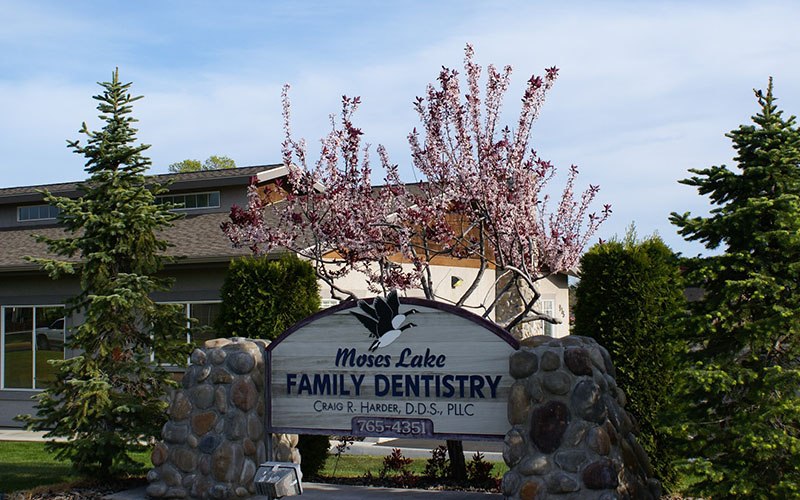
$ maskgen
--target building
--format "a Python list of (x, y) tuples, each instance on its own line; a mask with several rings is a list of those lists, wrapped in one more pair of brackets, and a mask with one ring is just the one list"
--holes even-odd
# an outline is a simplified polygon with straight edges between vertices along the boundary
[[(77, 182), (26, 187), (0, 188), (0, 427), (20, 427), (13, 419), (15, 415), (34, 412), (32, 398), (55, 376), (47, 360), (73, 355), (63, 346), (66, 332), (81, 321), (80, 316), (64, 317), (64, 303), (79, 292), (77, 280), (66, 278), (54, 282), (36, 265), (25, 260), (27, 256), (50, 257), (45, 245), (35, 241), (34, 234), (57, 238), (63, 232), (56, 223), (57, 210), (42, 201), (41, 190), (45, 189), (59, 196), (78, 196)], [(234, 249), (220, 229), (220, 224), (227, 220), (231, 205), (247, 206), (247, 188), (253, 179), (262, 184), (269, 183), (287, 174), (282, 164), (153, 176), (155, 183), (170, 182), (170, 192), (162, 198), (166, 201), (182, 204), (184, 216), (165, 232), (164, 238), (173, 244), (168, 253), (181, 258), (166, 267), (165, 274), (175, 280), (172, 290), (153, 296), (158, 301), (184, 304), (187, 318), (194, 318), (200, 326), (208, 326), (203, 337), (214, 338), (213, 322), (220, 308), (219, 291), (231, 259), (251, 254), (248, 249)], [(541, 331), (555, 336), (567, 335), (568, 302), (565, 275), (542, 282), (542, 305), (565, 323), (553, 326), (541, 325)], [(466, 263), (452, 260), (432, 268), (438, 294), (446, 298), (455, 298), (462, 283), (469, 283), (477, 269)], [(342, 285), (360, 296), (370, 296), (360, 277), (352, 275)], [(493, 279), (488, 279), (476, 298), (493, 292)], [(333, 303), (323, 286), (323, 305)]]

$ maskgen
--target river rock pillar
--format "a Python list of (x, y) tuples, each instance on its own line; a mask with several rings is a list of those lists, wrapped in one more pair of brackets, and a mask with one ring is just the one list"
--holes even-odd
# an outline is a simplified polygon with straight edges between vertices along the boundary
[(662, 491), (646, 454), (636, 438), (638, 431), (636, 422), (625, 409), (625, 394), (615, 383), (615, 371), (608, 352), (591, 338), (570, 336), (559, 339), (537, 336), (522, 340), (520, 349), (511, 355), (509, 362), (510, 375), (515, 379), (509, 397), (508, 418), (512, 428), (505, 436), (503, 457), (510, 470), (503, 477), (502, 488), (506, 498), (517, 500), (553, 499), (658, 499)]
[[(173, 393), (168, 411), (170, 420), (162, 428), (162, 441), (156, 444), (151, 456), (154, 468), (149, 472), (147, 494), (152, 497), (165, 498), (231, 499), (248, 497), (255, 493), (253, 479), (258, 465), (266, 460), (265, 419), (265, 351), (268, 341), (235, 338), (210, 340), (191, 354), (191, 363), (183, 377), (180, 388)], [(297, 449), (297, 435), (278, 435), (273, 438), (275, 460), (299, 463), (301, 458)]]

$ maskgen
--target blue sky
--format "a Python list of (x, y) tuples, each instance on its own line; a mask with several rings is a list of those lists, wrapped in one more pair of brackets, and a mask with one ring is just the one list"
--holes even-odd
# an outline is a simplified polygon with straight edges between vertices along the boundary
[(418, 122), (410, 104), (436, 76), (440, 66), (461, 67), (465, 42), (474, 44), (478, 63), (514, 66), (513, 83), (507, 99), (506, 118), (513, 121), (524, 80), (554, 64), (562, 70), (534, 129), (532, 147), (565, 172), (572, 163), (581, 167), (580, 184), (600, 184), (599, 203), (611, 203), (614, 212), (597, 237), (610, 238), (635, 221), (640, 235), (657, 232), (675, 249), (691, 256), (702, 251), (700, 245), (684, 243), (666, 219), (671, 211), (703, 213), (708, 207), (693, 189), (678, 184), (690, 168), (732, 163), (733, 150), (724, 134), (744, 122), (757, 110), (751, 89), (765, 87), (771, 74), (780, 105), (789, 114), (800, 114), (800, 2), (637, 2), (409, 1), (399, 2), (335, 1), (209, 2), (147, 1), (124, 2), (0, 0), (0, 17), (5, 20), (0, 36), (0, 188), (83, 179), (83, 160), (66, 149), (66, 139), (76, 139), (81, 121), (98, 127), (92, 96), (118, 65), (122, 79), (134, 82), (134, 92), (146, 96), (135, 108), (142, 142), (152, 144), (153, 173), (165, 172), (170, 163), (187, 158), (203, 159), (212, 154), (230, 155), (240, 166), (280, 162), (280, 85), (291, 83), (295, 132), (313, 144), (327, 130), (329, 114), (338, 110), (341, 94), (363, 96), (357, 119), (369, 142), (384, 144), (407, 180), (414, 180), (405, 136)]

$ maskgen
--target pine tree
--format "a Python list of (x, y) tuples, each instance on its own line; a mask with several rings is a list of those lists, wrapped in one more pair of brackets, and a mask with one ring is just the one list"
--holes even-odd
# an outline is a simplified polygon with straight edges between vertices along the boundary
[(677, 321), (684, 313), (683, 281), (679, 271), (678, 258), (657, 235), (638, 241), (632, 226), (622, 241), (601, 242), (593, 246), (581, 259), (581, 279), (576, 290), (575, 320), (573, 334), (592, 337), (608, 349), (615, 364), (617, 383), (627, 396), (627, 408), (637, 419), (640, 429), (637, 439), (645, 449), (662, 483), (669, 488), (674, 483), (675, 473), (672, 463), (674, 459), (668, 436), (664, 432), (664, 412), (669, 407), (675, 375), (675, 364), (679, 343)]
[(766, 93), (755, 91), (761, 110), (752, 119), (755, 125), (743, 125), (726, 135), (733, 141), (738, 169), (719, 166), (690, 171), (696, 175), (682, 181), (710, 198), (713, 208), (708, 217), (672, 214), (671, 218), (686, 240), (695, 240), (724, 253), (692, 261), (690, 279), (706, 292), (703, 300), (695, 303), (686, 330), (692, 343), (687, 367), (678, 390), (685, 407), (674, 429), (682, 444), (689, 469), (702, 479), (693, 485), (693, 492), (718, 498), (738, 497), (757, 498), (793, 498), (800, 495), (800, 339), (800, 134), (793, 116), (785, 120), (776, 106), (771, 78)]
[(164, 186), (148, 186), (145, 173), (151, 162), (141, 154), (150, 146), (136, 143), (135, 119), (130, 116), (133, 102), (141, 98), (129, 95), (130, 83), (120, 83), (116, 69), (111, 82), (100, 83), (105, 92), (95, 97), (104, 127), (98, 131), (90, 131), (84, 122), (81, 131), (87, 138), (85, 146), (74, 140), (68, 146), (86, 158), (87, 180), (80, 185), (81, 196), (75, 200), (44, 193), (45, 201), (60, 208), (59, 220), (67, 235), (60, 239), (41, 238), (52, 252), (67, 259), (33, 259), (54, 278), (70, 274), (78, 275), (81, 292), (68, 303), (68, 313), (82, 320), (68, 341), (68, 348), (80, 350), (81, 355), (55, 363), (58, 371), (55, 383), (38, 397), (37, 415), (24, 417), (30, 429), (48, 431), (47, 438), (67, 438), (66, 442), (48, 441), (46, 447), (60, 459), (69, 460), (82, 473), (117, 474), (137, 467), (128, 453), (144, 450), (143, 444), (157, 437), (165, 417), (165, 397), (173, 382), (163, 367), (152, 361), (153, 351), (161, 362), (180, 364), (185, 361), (185, 321), (174, 307), (154, 303), (149, 294), (170, 288), (171, 281), (156, 276), (167, 260), (162, 255), (169, 244), (157, 237), (158, 231), (170, 225), (176, 217), (166, 207), (155, 204), (153, 196), (166, 190)]

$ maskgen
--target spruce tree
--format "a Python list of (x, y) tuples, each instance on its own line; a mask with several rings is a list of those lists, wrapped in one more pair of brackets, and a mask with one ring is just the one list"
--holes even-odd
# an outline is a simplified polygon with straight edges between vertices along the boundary
[(637, 419), (640, 429), (637, 439), (645, 449), (662, 483), (669, 489), (675, 481), (674, 458), (669, 439), (664, 430), (664, 412), (669, 407), (675, 375), (675, 363), (680, 341), (677, 324), (685, 309), (684, 288), (677, 257), (658, 236), (651, 236), (639, 242), (632, 226), (623, 241), (602, 242), (593, 246), (581, 259), (581, 279), (576, 290), (575, 320), (573, 334), (592, 337), (609, 350), (615, 365), (617, 383), (627, 396), (627, 408)]
[(52, 252), (67, 259), (33, 259), (54, 278), (72, 274), (78, 277), (81, 292), (68, 303), (68, 313), (80, 321), (68, 340), (67, 348), (80, 351), (78, 356), (55, 362), (58, 371), (55, 383), (38, 397), (36, 417), (25, 416), (29, 429), (47, 430), (47, 438), (66, 438), (66, 442), (48, 441), (46, 447), (60, 459), (70, 460), (81, 473), (116, 474), (137, 467), (128, 453), (143, 450), (147, 442), (157, 438), (165, 418), (165, 396), (174, 383), (163, 367), (152, 361), (154, 352), (161, 362), (180, 364), (186, 361), (185, 333), (186, 321), (173, 306), (155, 304), (149, 294), (170, 288), (171, 281), (157, 275), (166, 262), (163, 253), (169, 245), (157, 235), (176, 218), (166, 207), (155, 204), (153, 196), (167, 189), (162, 186), (148, 186), (145, 173), (151, 162), (141, 154), (150, 146), (137, 143), (131, 104), (139, 99), (129, 93), (130, 83), (121, 83), (116, 69), (111, 82), (99, 83), (105, 91), (95, 97), (104, 127), (98, 131), (90, 131), (84, 122), (80, 132), (86, 136), (86, 144), (67, 142), (73, 151), (85, 157), (88, 179), (79, 186), (80, 197), (72, 199), (44, 193), (45, 201), (60, 208), (59, 221), (65, 229), (65, 237), (60, 239), (41, 238)]
[(677, 391), (685, 406), (676, 417), (675, 433), (681, 440), (687, 468), (701, 480), (691, 486), (694, 493), (720, 498), (793, 498), (800, 495), (800, 357), (800, 133), (793, 115), (786, 120), (776, 106), (771, 78), (766, 93), (755, 91), (761, 109), (752, 119), (753, 125), (743, 125), (727, 135), (733, 142), (737, 167), (716, 166), (690, 171), (695, 175), (682, 181), (708, 196), (713, 206), (708, 217), (672, 214), (671, 219), (685, 239), (699, 241), (720, 254), (691, 261), (689, 279), (705, 291), (704, 299), (694, 304), (685, 332), (691, 342), (688, 363)]

